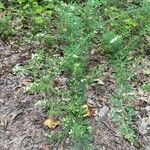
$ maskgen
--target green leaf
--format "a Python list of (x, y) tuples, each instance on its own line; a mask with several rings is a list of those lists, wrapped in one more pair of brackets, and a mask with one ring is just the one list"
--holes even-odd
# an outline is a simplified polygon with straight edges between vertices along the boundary
[(4, 9), (5, 8), (3, 3), (1, 1), (0, 3), (0, 11)]

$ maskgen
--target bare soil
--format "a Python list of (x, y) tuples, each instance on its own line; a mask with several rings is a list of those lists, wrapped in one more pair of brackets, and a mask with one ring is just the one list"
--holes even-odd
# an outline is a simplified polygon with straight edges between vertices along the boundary
[(29, 47), (24, 48), (20, 49), (14, 48), (9, 44), (5, 43), (2, 41), (0, 41), (0, 97), (0, 150), (39, 150), (43, 148), (45, 146), (47, 146), (47, 142), (46, 142), (44, 137), (43, 136), (44, 131), (42, 126), (42, 122), (44, 118), (44, 116), (41, 110), (36, 109), (34, 106), (35, 100), (39, 98), (39, 95), (29, 95), (23, 92), (23, 87), (25, 86), (26, 82), (26, 76), (22, 75), (14, 75), (12, 72), (13, 65), (25, 63), (26, 60), (31, 56), (31, 52)]

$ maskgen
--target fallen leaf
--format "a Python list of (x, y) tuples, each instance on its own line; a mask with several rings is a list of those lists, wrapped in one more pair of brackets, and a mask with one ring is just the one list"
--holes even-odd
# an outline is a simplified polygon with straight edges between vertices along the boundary
[(86, 113), (85, 112), (84, 117), (91, 117), (92, 115), (92, 108), (88, 105), (86, 104), (81, 107), (84, 108)]
[(2, 117), (0, 117), (0, 126), (6, 128), (9, 122), (8, 118)]
[(105, 85), (105, 84), (102, 80), (98, 79), (95, 79), (94, 82), (97, 82), (98, 85)]
[(22, 85), (28, 86), (26, 85), (28, 85), (32, 82), (31, 81), (30, 79), (24, 79), (21, 81)]
[(44, 146), (41, 150), (50, 150), (48, 146)]
[(149, 124), (150, 126), (150, 116), (142, 118), (140, 118), (141, 122), (139, 126), (139, 132), (143, 135), (148, 134), (148, 133), (150, 129)]
[(60, 124), (58, 120), (57, 122), (54, 118), (51, 117), (49, 117), (45, 120), (44, 125), (50, 128), (54, 128), (53, 129), (55, 128)]

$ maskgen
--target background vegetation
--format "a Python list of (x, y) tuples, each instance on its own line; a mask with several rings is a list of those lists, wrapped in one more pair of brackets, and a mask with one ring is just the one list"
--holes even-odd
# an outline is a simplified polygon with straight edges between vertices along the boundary
[[(40, 44), (31, 58), (25, 66), (16, 66), (14, 69), (15, 72), (22, 72), (32, 76), (32, 83), (25, 88), (26, 92), (32, 93), (37, 92), (44, 92), (48, 95), (46, 99), (40, 101), (39, 105), (46, 108), (49, 115), (60, 120), (60, 124), (61, 128), (57, 134), (48, 133), (45, 135), (54, 141), (69, 137), (70, 143), (79, 149), (83, 146), (87, 150), (87, 148), (92, 148), (90, 141), (90, 128), (87, 121), (85, 108), (82, 106), (86, 105), (86, 97), (85, 95), (86, 87), (92, 83), (95, 76), (102, 76), (103, 72), (103, 66), (99, 63), (92, 71), (87, 67), (89, 62), (89, 55), (93, 46), (96, 42), (101, 49), (97, 52), (106, 56), (108, 63), (112, 68), (112, 78), (115, 82), (116, 86), (115, 90), (110, 98), (111, 106), (111, 115), (112, 119), (116, 125), (119, 133), (133, 144), (136, 142), (136, 135), (134, 130), (131, 126), (134, 109), (131, 103), (135, 98), (130, 95), (133, 87), (130, 84), (131, 79), (135, 76), (131, 69), (137, 58), (147, 53), (149, 45), (146, 39), (150, 32), (150, 2), (147, 0), (134, 0), (130, 1), (124, 0), (88, 0), (84, 1), (80, 0), (68, 0), (64, 1), (54, 0), (9, 0), (0, 2), (0, 32), (1, 38), (8, 41), (13, 40), (18, 44), (22, 44), (28, 40), (39, 42)], [(58, 88), (53, 84), (57, 76), (62, 76), (68, 79), (66, 88)], [(145, 83), (143, 86), (144, 89), (149, 90), (149, 83)]]

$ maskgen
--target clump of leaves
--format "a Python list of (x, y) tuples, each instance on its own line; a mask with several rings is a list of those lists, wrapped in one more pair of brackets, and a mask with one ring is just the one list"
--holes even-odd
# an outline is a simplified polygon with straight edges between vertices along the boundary
[(4, 16), (1, 16), (0, 21), (0, 37), (3, 39), (7, 39), (11, 36), (13, 35), (13, 30), (10, 24), (11, 16), (9, 15), (5, 15), (4, 13)]
[(131, 128), (132, 124), (131, 125), (132, 121), (132, 118), (134, 114), (134, 108), (130, 106), (130, 102), (129, 104), (127, 104), (126, 100), (130, 101), (134, 99), (134, 97), (132, 97), (128, 95), (127, 96), (128, 91), (123, 92), (122, 88), (121, 90), (117, 89), (116, 90), (114, 94), (111, 99), (112, 105), (113, 106), (111, 114), (113, 121), (116, 123), (117, 127), (117, 131), (132, 143), (135, 143), (136, 139), (135, 131)]
[(145, 91), (150, 92), (150, 82), (146, 82), (142, 85), (142, 89)]

